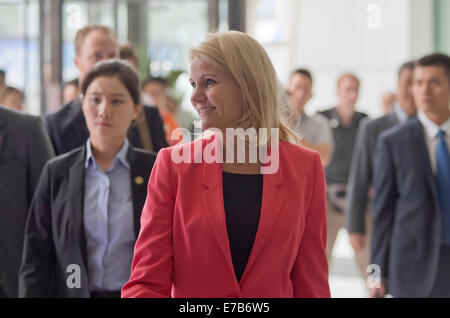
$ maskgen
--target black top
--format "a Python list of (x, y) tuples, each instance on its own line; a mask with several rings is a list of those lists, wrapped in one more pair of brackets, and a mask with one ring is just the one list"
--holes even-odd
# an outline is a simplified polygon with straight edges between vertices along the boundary
[(320, 112), (319, 113), (328, 119), (332, 130), (334, 141), (334, 148), (331, 160), (325, 170), (327, 184), (340, 183), (347, 183), (349, 175), (352, 157), (355, 145), (358, 128), (360, 123), (363, 118), (367, 117), (366, 113), (356, 112), (354, 114), (350, 126), (344, 126), (341, 122), (335, 107), (328, 110)]
[(263, 175), (250, 175), (234, 174), (223, 172), (223, 186), (224, 204), (228, 236), (233, 264), (236, 277), (239, 282), (243, 273), (251, 252), (257, 231), (261, 212), (263, 181)]

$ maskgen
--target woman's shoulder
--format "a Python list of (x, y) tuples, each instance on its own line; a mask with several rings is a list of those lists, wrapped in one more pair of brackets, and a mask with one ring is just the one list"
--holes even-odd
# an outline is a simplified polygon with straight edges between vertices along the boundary
[(320, 156), (318, 152), (299, 145), (297, 144), (286, 141), (280, 140), (280, 150), (283, 151), (284, 155), (288, 158), (299, 159), (307, 159), (314, 160), (315, 157)]
[(204, 146), (207, 141), (204, 139), (199, 139), (194, 141), (176, 144), (176, 145), (164, 148), (161, 149), (158, 154), (158, 157), (162, 157), (166, 160), (171, 159), (175, 163), (194, 163), (194, 158), (199, 155), (203, 153)]
[(83, 160), (85, 156), (85, 146), (83, 146), (74, 149), (66, 153), (57, 156), (51, 159), (47, 162), (47, 165), (53, 169), (51, 170), (65, 170), (71, 167), (79, 161)]
[[(42, 175), (46, 175), (46, 177), (51, 183), (56, 185), (61, 184), (62, 181), (72, 176), (81, 174), (82, 172), (85, 154), (85, 147), (80, 147), (71, 151), (57, 156), (47, 161), (43, 169)], [(75, 174), (70, 172), (73, 170), (78, 168), (79, 171), (75, 171)]]
[(131, 163), (134, 164), (142, 165), (147, 166), (151, 168), (153, 165), (157, 157), (157, 153), (151, 152), (143, 149), (132, 147), (131, 150), (133, 154), (130, 159)]

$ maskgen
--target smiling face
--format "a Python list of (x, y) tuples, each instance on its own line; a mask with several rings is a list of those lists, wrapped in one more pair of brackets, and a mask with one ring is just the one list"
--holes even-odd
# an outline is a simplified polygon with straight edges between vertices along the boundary
[(193, 89), (191, 100), (192, 104), (198, 113), (202, 121), (202, 129), (205, 130), (209, 128), (218, 128), (225, 134), (226, 128), (238, 128), (238, 123), (242, 118), (244, 103), (242, 92), (240, 88), (229, 74), (222, 71), (212, 63), (196, 55), (191, 64), (191, 73), (190, 82)]
[(87, 89), (84, 99), (82, 108), (90, 134), (91, 140), (100, 143), (122, 142), (125, 140), (130, 124), (136, 117), (140, 109), (134, 102), (128, 90), (117, 77), (108, 77), (103, 76), (95, 78)]

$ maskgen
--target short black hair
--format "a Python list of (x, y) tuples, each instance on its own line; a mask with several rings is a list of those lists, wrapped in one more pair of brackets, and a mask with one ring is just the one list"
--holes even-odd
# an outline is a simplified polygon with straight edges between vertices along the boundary
[(300, 68), (293, 71), (290, 76), (291, 77), (296, 74), (302, 75), (310, 79), (312, 83), (313, 79), (311, 73), (309, 70), (302, 68)]
[(405, 70), (414, 70), (414, 69), (416, 62), (417, 61), (409, 61), (401, 65), (398, 71), (398, 77), (400, 77), (401, 73)]
[(90, 69), (86, 76), (81, 85), (81, 92), (82, 96), (85, 96), (87, 89), (92, 82), (97, 78), (102, 76), (109, 77), (117, 77), (121, 82), (127, 89), (135, 105), (139, 104), (140, 100), (140, 83), (139, 76), (135, 70), (127, 63), (121, 60), (117, 59), (110, 60), (106, 60), (98, 62)]
[(5, 76), (5, 71), (1, 69), (0, 70), (0, 76), (1, 74), (4, 78)]
[(161, 77), (148, 77), (147, 79), (143, 81), (141, 87), (143, 87), (148, 84), (151, 83), (157, 83), (167, 87), (168, 85), (169, 87), (169, 82), (165, 79)]
[(450, 84), (450, 58), (447, 54), (439, 53), (433, 53), (435, 54), (428, 55), (423, 57), (416, 62), (415, 66), (418, 67), (435, 66), (439, 66), (443, 68), (448, 78)]

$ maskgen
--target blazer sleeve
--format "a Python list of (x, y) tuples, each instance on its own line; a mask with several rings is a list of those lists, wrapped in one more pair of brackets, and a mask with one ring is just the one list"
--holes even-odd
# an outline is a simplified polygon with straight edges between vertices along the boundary
[(316, 152), (314, 162), (314, 177), (312, 181), (313, 185), (311, 200), (305, 218), (305, 228), (291, 275), (294, 287), (294, 297), (299, 298), (326, 298), (330, 297), (330, 292), (328, 280), (328, 263), (326, 255), (327, 230), (326, 219), (326, 192), (324, 172), (318, 152)]
[(170, 148), (160, 150), (151, 174), (148, 189), (147, 198), (142, 212), (141, 221), (141, 229), (135, 247), (130, 279), (122, 288), (122, 297), (125, 298), (168, 298), (171, 294), (173, 275), (173, 245), (172, 241), (174, 204), (176, 189), (173, 189), (170, 162)]
[(28, 149), (28, 187), (29, 187), (28, 191), (30, 199), (32, 198), (38, 183), (44, 166), (48, 160), (55, 156), (54, 151), (49, 138), (46, 133), (43, 127), (42, 122), (40, 118), (33, 118), (29, 128)]
[(53, 243), (51, 213), (50, 192), (51, 175), (48, 163), (44, 168), (41, 178), (31, 204), (25, 230), (24, 246), (23, 250), (22, 261), (19, 272), (19, 297), (52, 297), (51, 293), (54, 274), (56, 272), (54, 247)]
[(388, 145), (388, 140), (381, 135), (378, 141), (375, 157), (374, 174), (374, 182), (375, 196), (372, 207), (373, 229), (371, 240), (371, 264), (380, 265), (381, 275), (382, 279), (387, 279), (388, 273), (388, 266), (389, 248), (392, 232), (396, 202), (398, 195), (395, 177), (395, 172), (393, 160)]
[(365, 233), (365, 216), (368, 198), (368, 192), (372, 182), (372, 165), (370, 155), (371, 153), (369, 149), (370, 145), (368, 138), (370, 134), (369, 126), (366, 124), (369, 122), (364, 119), (359, 128), (358, 133), (359, 137), (357, 141), (354, 154), (352, 160), (347, 192), (348, 192), (348, 206), (346, 220), (347, 229), (349, 233)]

